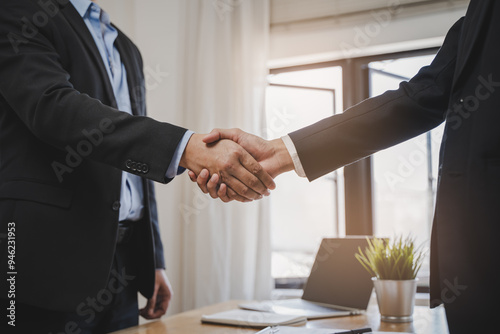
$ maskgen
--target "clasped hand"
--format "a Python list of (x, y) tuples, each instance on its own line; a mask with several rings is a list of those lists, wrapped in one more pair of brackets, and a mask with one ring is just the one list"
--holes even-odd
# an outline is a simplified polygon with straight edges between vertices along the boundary
[(214, 129), (209, 135), (193, 135), (187, 146), (180, 165), (189, 169), (189, 175), (192, 181), (197, 183), (202, 191), (209, 194), (213, 198), (219, 198), (224, 202), (235, 200), (242, 202), (249, 202), (269, 195), (269, 190), (275, 189), (275, 184), (273, 180), (277, 175), (293, 169), (293, 162), (281, 139), (268, 141), (254, 135), (249, 134), (239, 129)]

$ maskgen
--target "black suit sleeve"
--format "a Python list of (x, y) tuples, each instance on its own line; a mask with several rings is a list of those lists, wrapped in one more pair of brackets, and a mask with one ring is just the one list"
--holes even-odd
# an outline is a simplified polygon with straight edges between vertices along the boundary
[(343, 114), (330, 117), (290, 134), (308, 179), (311, 181), (336, 169), (368, 156), (378, 151), (409, 139), (425, 132), (435, 127), (444, 121), (450, 97), (456, 61), (459, 38), (463, 21), (463, 17), (453, 25), (448, 33), (444, 43), (431, 65), (421, 69), (418, 74), (408, 82), (402, 82), (398, 90), (388, 91), (381, 95), (364, 101), (347, 110)]
[(20, 18), (32, 18), (37, 8), (24, 1), (6, 1), (0, 12), (0, 93), (29, 130), (42, 141), (61, 150), (69, 148), (76, 150), (80, 144), (89, 139), (84, 135), (99, 129), (104, 135), (102, 142), (93, 145), (90, 153), (87, 158), (130, 172), (127, 166), (132, 161), (147, 165), (147, 172), (137, 174), (165, 184), (168, 180), (165, 175), (176, 148), (186, 130), (170, 124), (159, 122), (147, 117), (130, 115), (105, 105), (98, 100), (81, 93), (72, 86), (70, 76), (61, 63), (60, 56), (51, 41), (54, 34), (64, 34), (50, 21), (27, 38)]

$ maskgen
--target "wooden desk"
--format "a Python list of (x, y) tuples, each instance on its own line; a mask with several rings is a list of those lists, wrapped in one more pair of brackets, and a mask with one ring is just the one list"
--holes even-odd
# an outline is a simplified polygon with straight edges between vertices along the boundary
[[(370, 303), (366, 314), (355, 316), (332, 318), (308, 321), (305, 327), (316, 328), (333, 328), (350, 329), (366, 327), (370, 327), (374, 330), (383, 331), (387, 331), (408, 332), (422, 334), (448, 334), (444, 309), (440, 307), (431, 310), (427, 307), (419, 306), (415, 306), (414, 317), (414, 321), (410, 323), (394, 324), (380, 321), (380, 317), (376, 303)], [(200, 320), (203, 314), (211, 314), (236, 308), (241, 301), (230, 301), (185, 312), (165, 318), (161, 320), (136, 327), (116, 332), (114, 334), (202, 334), (236, 334), (255, 333), (259, 330), (254, 329), (240, 328), (236, 327), (202, 324)]]

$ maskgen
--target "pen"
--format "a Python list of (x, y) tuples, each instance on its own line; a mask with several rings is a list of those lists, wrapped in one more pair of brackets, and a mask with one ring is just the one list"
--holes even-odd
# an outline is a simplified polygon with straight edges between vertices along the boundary
[(372, 332), (372, 329), (370, 328), (363, 328), (359, 329), (355, 329), (341, 332), (332, 333), (335, 334), (355, 334), (368, 333)]
[(277, 326), (269, 326), (258, 332), (256, 334), (268, 334), (278, 333), (279, 331), (279, 327)]

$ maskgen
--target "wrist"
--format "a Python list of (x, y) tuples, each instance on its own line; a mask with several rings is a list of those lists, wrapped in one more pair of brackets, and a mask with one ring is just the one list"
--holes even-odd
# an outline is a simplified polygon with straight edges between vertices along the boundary
[(294, 165), (293, 160), (288, 151), (285, 144), (284, 143), (281, 139), (276, 139), (271, 141), (272, 146), (273, 144), (276, 159), (278, 160), (279, 166), (278, 170), (278, 174), (282, 174), (282, 173), (294, 170)]
[(198, 171), (195, 163), (197, 154), (199, 151), (198, 147), (200, 142), (203, 135), (194, 133), (189, 139), (185, 149), (179, 162), (179, 166), (187, 169), (192, 170), (198, 173)]

